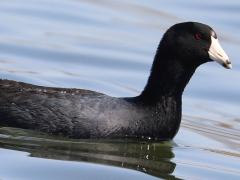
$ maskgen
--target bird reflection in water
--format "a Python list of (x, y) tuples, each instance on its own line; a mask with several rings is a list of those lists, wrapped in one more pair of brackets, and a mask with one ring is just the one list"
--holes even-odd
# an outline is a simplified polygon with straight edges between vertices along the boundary
[(0, 148), (5, 148), (29, 152), (31, 157), (36, 157), (48, 159), (75, 161), (88, 162), (121, 167), (137, 170), (151, 175), (163, 178), (176, 178), (171, 174), (174, 172), (176, 165), (172, 160), (174, 157), (173, 149), (175, 145), (172, 141), (158, 142), (144, 139), (142, 140), (136, 139), (102, 140), (101, 139), (95, 140), (82, 140), (62, 139), (58, 137), (53, 137), (40, 134), (36, 136), (36, 132), (26, 130), (11, 128), (0, 128)]

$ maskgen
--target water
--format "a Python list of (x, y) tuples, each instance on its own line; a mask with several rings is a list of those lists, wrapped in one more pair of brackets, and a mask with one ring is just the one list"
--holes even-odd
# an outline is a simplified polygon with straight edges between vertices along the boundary
[(0, 160), (0, 179), (107, 179), (154, 179), (158, 178), (181, 179), (239, 179), (240, 173), (240, 137), (240, 113), (239, 109), (240, 101), (240, 88), (239, 77), (240, 63), (239, 59), (240, 37), (239, 30), (240, 2), (233, 0), (203, 1), (178, 0), (168, 2), (156, 0), (134, 0), (130, 1), (104, 0), (99, 1), (89, 0), (54, 0), (50, 1), (24, 0), (0, 1), (0, 77), (15, 80), (46, 86), (71, 87), (89, 89), (115, 96), (133, 96), (138, 94), (145, 85), (156, 48), (163, 33), (168, 27), (178, 22), (187, 21), (199, 21), (210, 25), (216, 30), (222, 45), (233, 62), (233, 70), (227, 70), (215, 63), (210, 63), (203, 65), (198, 69), (184, 93), (183, 102), (183, 121), (179, 132), (172, 142), (160, 142), (127, 139), (107, 141), (103, 140), (72, 140), (48, 136), (30, 131), (4, 127), (0, 128)]

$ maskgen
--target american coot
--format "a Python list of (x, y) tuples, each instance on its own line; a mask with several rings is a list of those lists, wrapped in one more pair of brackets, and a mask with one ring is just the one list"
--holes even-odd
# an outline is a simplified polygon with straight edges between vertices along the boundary
[(111, 138), (134, 137), (149, 137), (164, 140), (172, 139), (178, 131), (181, 120), (181, 100), (184, 89), (197, 67), (205, 62), (216, 61), (226, 68), (231, 68), (231, 63), (228, 57), (218, 42), (217, 36), (213, 29), (207, 25), (195, 22), (186, 22), (175, 24), (166, 31), (158, 47), (153, 63), (148, 81), (146, 86), (140, 95), (135, 97), (121, 98), (111, 97), (100, 93), (87, 90), (77, 89), (52, 88), (33, 85), (14, 81), (4, 80), (0, 80), (0, 125), (5, 126), (16, 127), (36, 130), (52, 134), (59, 134), (67, 137), (76, 138)]

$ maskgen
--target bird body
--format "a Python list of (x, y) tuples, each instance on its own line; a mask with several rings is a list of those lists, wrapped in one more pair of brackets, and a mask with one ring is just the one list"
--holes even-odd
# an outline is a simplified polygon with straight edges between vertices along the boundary
[(147, 106), (142, 103), (136, 98), (116, 98), (92, 91), (79, 89), (74, 89), (54, 88), (37, 86), (29, 84), (6, 80), (0, 80), (0, 97), (1, 95), (0, 103), (1, 125), (30, 129), (36, 129), (49, 134), (58, 134), (69, 137), (78, 138), (103, 138), (140, 137), (155, 137), (161, 139), (170, 139), (175, 135), (180, 125), (181, 114), (179, 109), (181, 101), (172, 97), (163, 97), (157, 104), (151, 104)]

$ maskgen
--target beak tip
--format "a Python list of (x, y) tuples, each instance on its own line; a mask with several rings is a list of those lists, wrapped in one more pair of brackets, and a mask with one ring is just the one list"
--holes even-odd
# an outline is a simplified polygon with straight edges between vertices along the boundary
[(229, 66), (229, 69), (232, 69), (232, 64), (227, 65)]
[(226, 69), (232, 69), (232, 64), (230, 63), (226, 63), (222, 64)]

